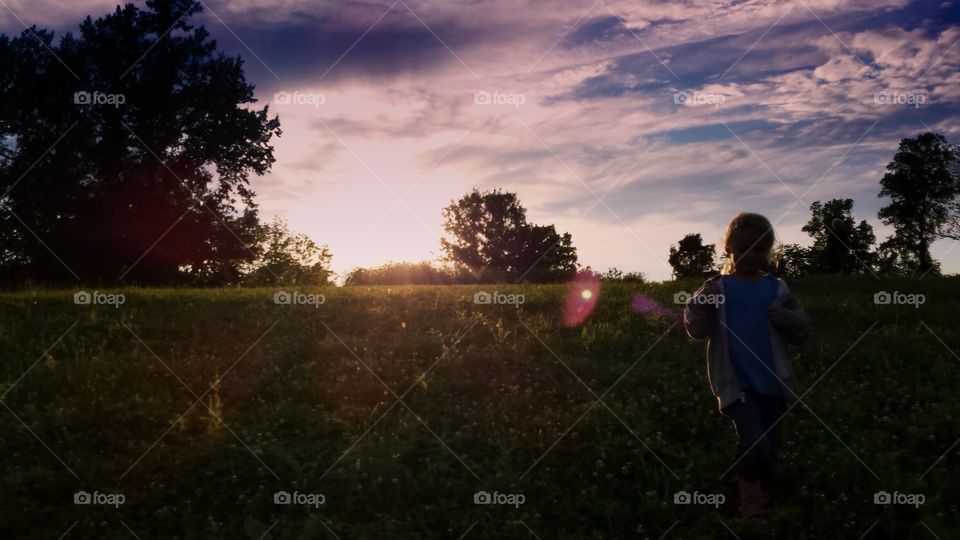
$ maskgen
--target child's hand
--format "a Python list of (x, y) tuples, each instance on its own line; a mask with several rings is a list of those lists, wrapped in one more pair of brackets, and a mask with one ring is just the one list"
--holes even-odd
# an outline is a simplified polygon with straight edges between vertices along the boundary
[(768, 316), (771, 322), (775, 327), (779, 327), (783, 326), (786, 322), (790, 314), (784, 309), (779, 307), (773, 307), (768, 310)]
[(768, 310), (768, 315), (771, 325), (779, 332), (783, 333), (789, 343), (796, 345), (800, 344), (806, 335), (808, 330), (808, 323), (805, 314), (800, 310), (795, 310), (784, 307), (773, 307)]

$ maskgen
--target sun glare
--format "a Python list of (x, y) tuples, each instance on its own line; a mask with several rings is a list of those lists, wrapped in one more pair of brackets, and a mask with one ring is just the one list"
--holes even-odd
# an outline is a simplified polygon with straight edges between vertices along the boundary
[(589, 271), (584, 271), (577, 274), (568, 287), (564, 308), (564, 322), (567, 327), (579, 325), (587, 318), (596, 306), (600, 290), (600, 281), (597, 275)]

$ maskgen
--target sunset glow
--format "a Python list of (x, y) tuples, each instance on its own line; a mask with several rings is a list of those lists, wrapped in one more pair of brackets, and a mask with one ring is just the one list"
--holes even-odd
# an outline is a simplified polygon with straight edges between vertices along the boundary
[[(779, 3), (733, 2), (671, 3), (618, 0), (596, 3), (492, 1), (466, 4), (426, 2), (321, 4), (297, 0), (281, 2), (208, 2), (199, 16), (227, 54), (242, 55), (260, 107), (265, 104), (281, 119), (283, 136), (274, 141), (276, 160), (269, 174), (252, 180), (263, 216), (286, 215), (291, 227), (332, 248), (334, 270), (440, 257), (441, 209), (473, 187), (516, 191), (534, 223), (549, 223), (572, 235), (581, 263), (601, 270), (614, 266), (659, 280), (671, 276), (665, 257), (669, 246), (687, 232), (700, 231), (708, 243), (717, 242), (725, 219), (744, 208), (763, 212), (776, 221), (782, 242), (810, 243), (801, 230), (811, 202), (841, 196), (855, 198), (857, 217), (869, 219), (881, 239), (891, 231), (877, 220), (876, 184), (899, 139), (930, 128), (957, 140), (960, 127), (953, 121), (960, 98), (958, 27), (947, 22), (955, 5), (901, 0), (809, 0), (803, 10)], [(113, 1), (90, 0), (62, 5), (51, 0), (10, 0), (10, 9), (59, 32), (72, 30), (83, 15), (109, 10)], [(947, 272), (960, 270), (960, 252), (939, 241), (932, 249)], [(9, 33), (23, 30), (9, 10), (0, 10), (0, 28)]]

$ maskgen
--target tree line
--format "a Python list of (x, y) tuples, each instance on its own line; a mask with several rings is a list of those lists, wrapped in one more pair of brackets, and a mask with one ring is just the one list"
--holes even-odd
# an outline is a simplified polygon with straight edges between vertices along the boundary
[[(95, 20), (87, 16), (76, 35), (69, 32), (56, 42), (53, 33), (34, 26), (13, 37), (0, 37), (0, 179), (0, 286), (55, 285), (164, 285), (219, 286), (320, 285), (332, 281), (330, 248), (290, 230), (284, 219), (262, 222), (250, 178), (266, 174), (275, 162), (272, 140), (282, 135), (279, 118), (265, 106), (257, 108), (253, 85), (246, 80), (241, 57), (225, 57), (204, 27), (191, 24), (191, 17), (204, 8), (192, 0), (148, 0), (144, 9), (128, 3)], [(956, 149), (939, 134), (925, 133), (914, 139), (904, 139), (881, 181), (880, 196), (891, 199), (878, 216), (896, 232), (878, 247), (869, 223), (854, 223), (850, 198), (812, 204), (812, 218), (803, 230), (813, 237), (813, 246), (783, 245), (778, 248), (778, 271), (788, 275), (872, 271), (925, 273), (939, 268), (929, 249), (937, 238), (960, 239), (960, 213)], [(581, 269), (571, 235), (552, 226), (531, 223), (515, 192), (473, 190), (444, 208), (441, 263), (391, 263), (375, 268), (357, 268), (344, 277), (347, 285), (408, 283), (555, 282), (568, 280)], [(676, 276), (702, 275), (716, 271), (716, 250), (697, 234), (685, 236), (668, 255)], [(611, 269), (603, 277), (641, 282), (644, 275)]]
[[(929, 251), (932, 243), (940, 239), (960, 240), (960, 147), (951, 144), (940, 134), (928, 132), (913, 138), (904, 138), (880, 181), (879, 197), (890, 199), (877, 215), (883, 224), (892, 227), (893, 233), (879, 245), (872, 226), (865, 220), (857, 222), (853, 216), (854, 200), (847, 198), (832, 199), (825, 202), (816, 201), (810, 205), (811, 217), (801, 230), (811, 236), (812, 242), (808, 248), (794, 243), (777, 245), (774, 257), (774, 272), (789, 277), (813, 274), (865, 274), (922, 275), (940, 272), (940, 266)], [(705, 244), (700, 233), (686, 234), (678, 243), (670, 248), (669, 261), (675, 277), (702, 277), (717, 273), (720, 265), (715, 244)]]
[[(147, 0), (145, 9), (128, 3), (95, 20), (87, 16), (78, 30), (55, 41), (53, 33), (33, 26), (14, 37), (0, 35), (0, 237), (0, 285), (11, 288), (32, 285), (170, 285), (213, 286), (329, 283), (331, 277), (329, 248), (291, 231), (283, 219), (262, 223), (250, 179), (267, 173), (275, 160), (272, 139), (281, 135), (280, 120), (265, 106), (257, 109), (253, 86), (245, 79), (242, 58), (222, 55), (204, 27), (191, 24), (191, 17), (204, 8), (192, 0)], [(442, 246), (455, 270), (432, 269), (422, 266), (358, 269), (347, 276), (348, 283), (417, 279), (435, 283), (508, 280), (553, 281), (568, 279), (576, 270), (576, 253), (569, 234), (558, 234), (553, 226), (529, 224), (515, 193), (473, 191), (444, 210), (446, 236)]]
[[(777, 244), (772, 271), (789, 278), (812, 274), (916, 274), (939, 273), (939, 264), (930, 254), (931, 243), (942, 238), (960, 240), (960, 150), (938, 133), (925, 133), (903, 140), (880, 181), (879, 197), (890, 200), (878, 213), (880, 220), (894, 230), (879, 246), (872, 226), (865, 220), (856, 221), (853, 214), (854, 201), (846, 197), (811, 203), (809, 221), (800, 229), (811, 237), (811, 245)], [(346, 276), (346, 285), (405, 284), (444, 284), (490, 282), (555, 282), (570, 279), (578, 270), (577, 254), (569, 233), (558, 234), (553, 226), (527, 224), (525, 211), (514, 193), (473, 191), (444, 209), (443, 266), (426, 263), (389, 263), (376, 268), (357, 268)], [(709, 276), (718, 272), (723, 262), (714, 244), (705, 244), (700, 233), (687, 234), (669, 250), (668, 261), (676, 278)], [(642, 273), (624, 273), (614, 267), (599, 276), (609, 280), (644, 281)]]
[(498, 189), (483, 192), (474, 189), (442, 210), (444, 237), (439, 240), (444, 256), (439, 265), (428, 262), (410, 263), (388, 263), (376, 268), (356, 268), (345, 277), (345, 285), (408, 284), (449, 284), (511, 282), (549, 283), (566, 281), (574, 276), (579, 269), (577, 255), (570, 233), (558, 233), (554, 225), (539, 225), (530, 223), (516, 193), (505, 192)]

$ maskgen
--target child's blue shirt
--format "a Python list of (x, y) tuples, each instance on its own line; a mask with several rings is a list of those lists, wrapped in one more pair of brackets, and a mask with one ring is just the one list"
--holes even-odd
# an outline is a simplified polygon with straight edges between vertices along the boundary
[(782, 392), (780, 383), (775, 374), (768, 310), (771, 308), (777, 297), (778, 283), (774, 276), (766, 274), (761, 279), (754, 281), (740, 279), (730, 275), (723, 276), (724, 298), (724, 308), (726, 313), (727, 337), (729, 356), (743, 388), (761, 394), (776, 395)]

